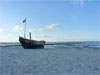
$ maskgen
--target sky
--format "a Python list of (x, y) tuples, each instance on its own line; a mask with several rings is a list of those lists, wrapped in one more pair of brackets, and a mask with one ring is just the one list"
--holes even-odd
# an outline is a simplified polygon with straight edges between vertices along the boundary
[(65, 42), (70, 41), (100, 41), (100, 0), (0, 0), (0, 42), (18, 42), (18, 40), (19, 36), (23, 36), (24, 30), (24, 25), (23, 21), (26, 17), (27, 28), (26, 33), (27, 38), (29, 38), (29, 34), (27, 33), (31, 32), (32, 36), (32, 39), (40, 40), (44, 40), (52, 42), (61, 41)]

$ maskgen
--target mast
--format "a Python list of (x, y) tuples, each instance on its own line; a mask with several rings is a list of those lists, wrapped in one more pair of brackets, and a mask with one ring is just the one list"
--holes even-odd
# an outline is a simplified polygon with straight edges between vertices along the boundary
[(29, 37), (31, 41), (31, 32), (29, 32)]
[(26, 38), (26, 23), (25, 21), (24, 32), (24, 38)]
[(24, 25), (24, 38), (26, 38), (26, 17), (23, 21)]

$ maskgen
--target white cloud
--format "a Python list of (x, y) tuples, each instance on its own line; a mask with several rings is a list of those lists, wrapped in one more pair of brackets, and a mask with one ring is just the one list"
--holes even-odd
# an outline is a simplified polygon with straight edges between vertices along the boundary
[(3, 32), (3, 28), (0, 28), (0, 32)]
[(83, 7), (85, 3), (86, 0), (71, 0), (71, 3), (77, 7)]
[(52, 24), (45, 25), (44, 27), (38, 27), (31, 29), (33, 28), (29, 28), (29, 31), (32, 32), (43, 32), (57, 28), (59, 25), (57, 24), (52, 23)]
[(48, 27), (48, 29), (53, 29), (59, 26), (57, 25), (59, 24), (49, 24)]
[(14, 26), (13, 30), (16, 32), (19, 32), (23, 30), (20, 26), (21, 25), (18, 25)]

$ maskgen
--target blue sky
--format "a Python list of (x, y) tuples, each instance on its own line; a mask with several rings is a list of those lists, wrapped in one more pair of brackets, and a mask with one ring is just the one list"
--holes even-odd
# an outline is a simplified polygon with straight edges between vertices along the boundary
[(26, 16), (27, 26), (27, 39), (28, 37), (28, 32), (31, 31), (32, 33), (32, 39), (40, 40), (53, 41), (98, 41), (98, 40), (100, 41), (100, 4), (100, 0), (0, 0), (0, 42), (13, 42), (18, 41), (18, 37), (21, 36), (23, 36), (23, 29), (24, 25), (22, 22)]

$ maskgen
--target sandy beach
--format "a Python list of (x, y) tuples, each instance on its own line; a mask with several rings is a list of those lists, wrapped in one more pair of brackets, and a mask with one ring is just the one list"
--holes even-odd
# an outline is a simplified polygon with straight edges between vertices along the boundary
[(24, 49), (20, 47), (1, 47), (0, 50), (0, 75), (99, 75), (100, 73), (100, 48), (77, 48), (79, 47), (73, 48), (74, 47), (70, 48), (53, 48), (37, 49)]

